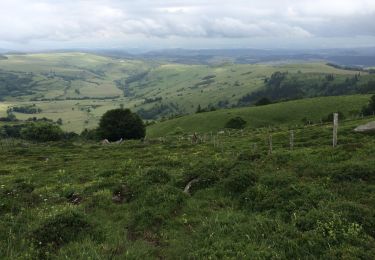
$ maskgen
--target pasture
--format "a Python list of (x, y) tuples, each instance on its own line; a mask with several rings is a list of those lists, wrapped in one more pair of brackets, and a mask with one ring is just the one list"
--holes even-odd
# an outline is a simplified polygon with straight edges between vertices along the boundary
[[(330, 124), (301, 127), (295, 129), (295, 145), (292, 151), (289, 146), (289, 130), (282, 127), (248, 129), (206, 137), (202, 143), (192, 143), (188, 135), (178, 135), (144, 141), (127, 141), (121, 145), (103, 145), (78, 141), (51, 143), (32, 143), (20, 140), (1, 140), (0, 167), (0, 259), (28, 259), (32, 258), (63, 259), (152, 259), (233, 258), (259, 259), (270, 258), (373, 259), (375, 255), (375, 219), (374, 136), (353, 133), (353, 128), (374, 119), (341, 121), (339, 131), (339, 147), (331, 148), (332, 128)], [(268, 142), (270, 132), (273, 136), (273, 151), (270, 155)], [(193, 180), (190, 189), (185, 193), (186, 185)]]
[[(285, 72), (302, 77), (309, 81), (321, 81), (327, 73), (337, 75), (338, 82), (359, 72), (337, 69), (322, 63), (282, 64), (239, 64), (225, 63), (213, 65), (190, 65), (126, 59), (119, 59), (84, 53), (42, 53), (40, 54), (7, 55), (8, 60), (0, 60), (0, 78), (4, 79), (7, 85), (0, 85), (0, 114), (4, 115), (8, 107), (34, 104), (42, 109), (42, 113), (31, 115), (39, 118), (46, 117), (55, 120), (62, 118), (64, 130), (79, 132), (86, 128), (91, 128), (96, 125), (101, 115), (107, 110), (121, 105), (139, 113), (145, 120), (155, 120), (173, 115), (181, 115), (194, 113), (199, 105), (203, 108), (208, 106), (220, 108), (227, 108), (237, 105), (238, 100), (245, 95), (264, 88), (266, 78), (270, 77), (275, 71)], [(18, 119), (28, 119), (30, 115), (15, 113)], [(364, 80), (369, 76), (362, 72)], [(4, 94), (1, 90), (5, 86)]]

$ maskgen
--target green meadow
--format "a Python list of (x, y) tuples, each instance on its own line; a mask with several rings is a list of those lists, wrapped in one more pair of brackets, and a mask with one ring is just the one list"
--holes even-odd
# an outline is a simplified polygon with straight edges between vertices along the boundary
[[(202, 143), (192, 143), (188, 135), (177, 135), (143, 141), (127, 141), (120, 145), (104, 145), (80, 140), (64, 142), (34, 143), (21, 140), (1, 140), (0, 171), (0, 259), (9, 259), (232, 259), (373, 259), (375, 255), (375, 183), (374, 136), (354, 133), (353, 128), (374, 119), (367, 118), (340, 122), (338, 147), (332, 149), (332, 124), (314, 125), (295, 128), (295, 144), (292, 150), (289, 146), (289, 130), (282, 127), (249, 129), (205, 136)], [(269, 134), (273, 135), (273, 150), (269, 153)]]
[(155, 124), (148, 127), (148, 136), (152, 137), (165, 136), (169, 134), (173, 134), (176, 130), (185, 132), (191, 134), (195, 132), (207, 133), (213, 131), (224, 130), (226, 122), (230, 119), (238, 116), (242, 118), (247, 122), (246, 128), (255, 128), (271, 126), (288, 126), (293, 127), (308, 123), (319, 123), (331, 113), (340, 111), (348, 118), (358, 118), (361, 114), (361, 109), (368, 101), (371, 95), (355, 95), (351, 96), (323, 97), (297, 100), (255, 107), (248, 107), (232, 109), (226, 109), (210, 112), (201, 113), (180, 117)]

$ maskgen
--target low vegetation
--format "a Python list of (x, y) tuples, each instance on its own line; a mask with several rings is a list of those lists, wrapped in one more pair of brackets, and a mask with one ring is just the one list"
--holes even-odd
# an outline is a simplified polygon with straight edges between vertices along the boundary
[(52, 141), (56, 141), (61, 140), (63, 136), (63, 132), (59, 126), (49, 123), (32, 123), (28, 124), (21, 130), (20, 135), (23, 138), (27, 140), (43, 142)]
[[(0, 169), (0, 259), (56, 258), (61, 259), (116, 259), (161, 258), (165, 259), (188, 258), (236, 258), (257, 259), (270, 258), (373, 259), (375, 255), (375, 221), (374, 212), (375, 166), (373, 158), (375, 144), (373, 136), (354, 133), (353, 128), (373, 118), (340, 121), (338, 148), (331, 148), (332, 124), (295, 128), (295, 143), (292, 150), (289, 146), (289, 130), (285, 127), (231, 130), (193, 144), (187, 135), (181, 134), (160, 139), (150, 139), (146, 141), (127, 141), (122, 144), (101, 145), (97, 143), (75, 141), (44, 143), (32, 143), (20, 140), (1, 140)], [(269, 153), (269, 132), (273, 134), (273, 152)], [(191, 182), (189, 192), (184, 192), (185, 186)]]
[(270, 126), (288, 126), (292, 127), (303, 124), (319, 124), (334, 112), (340, 111), (343, 116), (347, 119), (354, 119), (362, 116), (362, 107), (369, 102), (371, 95), (354, 95), (352, 96), (323, 97), (275, 103), (267, 106), (260, 106), (231, 109), (223, 109), (211, 112), (201, 113), (180, 117), (148, 126), (147, 136), (151, 137), (156, 137), (165, 136), (173, 132), (178, 127), (187, 133), (192, 133), (196, 131), (201, 132), (219, 131), (224, 129), (227, 121), (234, 117), (241, 117), (247, 122), (246, 128), (254, 128)]
[(245, 126), (247, 122), (243, 119), (240, 117), (234, 117), (236, 118), (232, 118), (225, 124), (225, 128), (236, 129), (243, 129)]

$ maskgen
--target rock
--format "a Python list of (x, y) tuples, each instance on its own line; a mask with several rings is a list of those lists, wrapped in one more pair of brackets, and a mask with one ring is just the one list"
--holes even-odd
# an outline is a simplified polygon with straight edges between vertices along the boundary
[(82, 198), (79, 194), (75, 193), (72, 194), (68, 197), (68, 201), (72, 204), (77, 205), (81, 203), (82, 202)]
[(190, 189), (193, 184), (200, 181), (199, 180), (198, 178), (197, 178), (192, 180), (185, 186), (184, 191), (184, 193), (189, 194), (190, 194)]
[(366, 124), (362, 125), (361, 125), (355, 128), (354, 131), (360, 133), (364, 133), (375, 132), (375, 121), (373, 121)]
[(112, 197), (112, 201), (115, 203), (122, 203), (124, 199), (120, 194), (117, 194)]

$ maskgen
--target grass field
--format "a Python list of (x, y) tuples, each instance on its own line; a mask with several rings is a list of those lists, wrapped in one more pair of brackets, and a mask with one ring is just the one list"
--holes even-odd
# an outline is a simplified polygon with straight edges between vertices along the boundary
[[(0, 259), (241, 259), (375, 259), (375, 134), (359, 134), (352, 130), (359, 125), (374, 121), (374, 117), (360, 117), (361, 108), (369, 102), (370, 94), (309, 98), (256, 107), (242, 107), (188, 115), (150, 125), (143, 141), (126, 140), (121, 144), (104, 145), (77, 137), (58, 142), (39, 143), (15, 139), (0, 139)], [(83, 53), (12, 55), (0, 62), (0, 116), (5, 116), (9, 107), (33, 105), (42, 111), (36, 114), (14, 113), (18, 119), (25, 120), (31, 117), (62, 119), (64, 130), (79, 132), (86, 128), (96, 127), (101, 115), (112, 108), (123, 106), (144, 114), (154, 113), (158, 116), (176, 114), (193, 113), (199, 104), (203, 107), (221, 102), (228, 106), (235, 104), (241, 96), (265, 87), (265, 79), (277, 71), (286, 72), (307, 82), (327, 79), (327, 75), (334, 74), (333, 80), (342, 82), (370, 80), (370, 74), (354, 79), (355, 71), (338, 70), (322, 63), (249, 65), (224, 64), (212, 66), (173, 64), (116, 59)], [(338, 110), (347, 118), (339, 120), (338, 147), (332, 148), (332, 123), (320, 121)], [(225, 122), (238, 115), (248, 122), (244, 130), (224, 130)], [(293, 148), (289, 145), (291, 128), (294, 132)], [(198, 135), (197, 143), (190, 137), (195, 131)]]
[[(285, 64), (280, 65), (270, 64), (236, 64), (226, 63), (215, 65), (189, 65), (125, 59), (119, 59), (83, 53), (43, 53), (41, 54), (9, 55), (7, 60), (0, 60), (0, 77), (7, 77), (15, 84), (10, 89), (22, 86), (19, 90), (13, 92), (6, 89), (11, 95), (2, 96), (0, 87), (0, 95), (3, 99), (0, 103), (0, 115), (4, 116), (8, 107), (34, 104), (42, 109), (42, 113), (34, 115), (16, 114), (17, 118), (24, 119), (33, 116), (40, 118), (45, 117), (55, 120), (62, 118), (64, 130), (80, 132), (85, 128), (94, 127), (103, 113), (107, 110), (122, 105), (135, 111), (143, 112), (151, 117), (145, 119), (154, 119), (175, 114), (187, 114), (194, 113), (199, 105), (205, 107), (209, 105), (229, 107), (236, 104), (241, 97), (264, 87), (264, 79), (271, 76), (276, 71), (287, 72), (294, 75), (301, 75), (309, 80), (319, 80), (328, 74), (333, 74), (344, 79), (359, 72), (337, 69), (321, 63)], [(17, 82), (12, 77), (19, 77)], [(156, 97), (162, 100), (153, 101)]]
[(301, 125), (303, 120), (318, 123), (330, 113), (341, 111), (347, 117), (358, 117), (363, 106), (367, 105), (370, 95), (355, 95), (353, 96), (323, 97), (291, 101), (278, 103), (265, 106), (253, 107), (248, 107), (233, 109), (225, 109), (211, 112), (195, 114), (157, 123), (148, 127), (148, 136), (152, 137), (163, 136), (174, 133), (177, 128), (187, 133), (218, 131), (224, 128), (226, 122), (231, 118), (239, 116), (243, 118), (247, 123), (246, 128), (254, 128), (268, 126), (282, 125), (286, 126)]
[[(289, 150), (289, 130), (277, 127), (271, 128), (246, 129), (206, 139), (204, 143), (194, 144), (185, 136), (171, 136), (161, 140), (150, 139), (146, 142), (127, 141), (121, 145), (104, 146), (94, 143), (80, 142), (34, 144), (19, 140), (0, 140), (0, 259), (239, 259), (375, 259), (375, 159), (375, 140), (373, 135), (356, 134), (352, 131), (356, 126), (374, 119), (367, 119), (341, 122), (339, 130), (339, 147), (331, 148), (332, 128), (330, 124), (295, 128), (295, 148)], [(268, 134), (271, 130), (273, 137), (273, 153), (268, 155)], [(195, 180), (187, 195), (182, 191), (191, 180)]]

